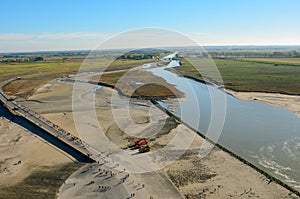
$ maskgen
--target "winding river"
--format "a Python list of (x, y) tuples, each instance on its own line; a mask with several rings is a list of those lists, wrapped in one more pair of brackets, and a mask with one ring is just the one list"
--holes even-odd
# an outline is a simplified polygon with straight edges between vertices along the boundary
[[(240, 100), (226, 93), (227, 109), (225, 123), (220, 137), (218, 143), (234, 152), (255, 165), (280, 179), (300, 191), (300, 120), (295, 113), (283, 108), (255, 101)], [(195, 81), (178, 75), (165, 69), (168, 68), (178, 66), (179, 62), (173, 59), (168, 66), (152, 68), (151, 63), (143, 65), (143, 69), (152, 72), (156, 75), (161, 77), (171, 84), (175, 85), (177, 88), (185, 93), (185, 98), (179, 102), (171, 102), (167, 101), (159, 102), (162, 106), (173, 112), (183, 120), (183, 121), (204, 134), (206, 134), (210, 121), (212, 107), (211, 106), (211, 96), (215, 96), (222, 91), (218, 88)], [(103, 86), (96, 86), (91, 92), (101, 89)], [(200, 114), (200, 121), (196, 120), (198, 114)], [(182, 114), (182, 110), (187, 113), (189, 114)], [(209, 90), (215, 94), (209, 93)]]
[[(230, 95), (226, 94), (227, 102), (227, 110), (225, 124), (218, 142), (222, 145), (243, 157), (257, 166), (270, 173), (297, 189), (300, 190), (300, 120), (295, 113), (283, 108), (263, 103), (238, 99)], [(165, 69), (169, 67), (173, 67), (178, 65), (177, 61), (173, 60), (167, 67), (151, 68), (146, 70), (152, 71), (156, 75), (162, 77), (168, 82), (176, 86), (179, 90), (183, 91), (186, 95), (185, 99), (179, 102), (160, 102), (160, 104), (179, 116), (182, 120), (205, 134), (209, 125), (211, 113), (211, 102), (210, 95), (207, 88), (210, 87), (212, 92), (224, 92), (214, 87), (183, 77), (177, 75)], [(197, 128), (196, 121), (192, 121), (196, 118), (195, 106), (198, 106), (200, 110), (200, 117), (199, 128)], [(188, 110), (189, 114), (181, 115), (181, 110)], [(194, 96), (196, 96), (198, 103), (194, 103)]]

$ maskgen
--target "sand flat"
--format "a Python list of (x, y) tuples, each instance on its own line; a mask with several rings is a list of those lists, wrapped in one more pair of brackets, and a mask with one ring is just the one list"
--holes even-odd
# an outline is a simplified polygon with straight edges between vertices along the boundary
[(64, 152), (51, 145), (45, 141), (30, 132), (26, 129), (11, 121), (4, 117), (0, 117), (0, 158), (1, 162), (0, 167), (0, 186), (7, 186), (15, 184), (23, 180), (33, 172), (43, 167), (49, 167), (67, 163), (73, 162), (73, 159)]
[[(271, 182), (264, 176), (248, 166), (242, 163), (228, 154), (216, 148), (206, 157), (201, 159), (198, 157), (199, 149), (204, 140), (200, 136), (196, 136), (195, 140), (183, 156), (170, 165), (157, 172), (162, 172), (165, 176), (164, 180), (168, 179), (179, 190), (183, 196), (190, 198), (264, 198), (298, 198), (287, 190), (276, 183)], [(74, 125), (72, 119), (70, 101), (67, 100), (72, 92), (70, 85), (66, 84), (61, 84), (56, 87), (65, 91), (58, 96), (55, 95), (55, 89), (51, 91), (51, 95), (48, 93), (41, 93), (37, 96), (32, 96), (31, 99), (42, 101), (42, 103), (31, 101), (22, 103), (42, 112), (45, 117), (69, 131), (74, 131)], [(117, 146), (121, 148), (128, 144), (130, 136), (123, 133), (114, 123), (110, 105), (109, 97), (113, 91), (112, 89), (105, 89), (98, 93), (97, 104), (97, 116), (105, 130), (105, 132), (109, 138)], [(151, 142), (152, 149), (158, 149), (162, 147), (172, 140), (177, 131), (190, 131), (185, 125), (178, 125), (177, 127), (169, 129), (169, 132), (164, 132)], [(147, 122), (147, 109), (135, 108), (130, 110), (136, 121)], [(146, 178), (135, 178), (146, 185), (148, 192), (158, 188), (152, 185), (153, 181), (147, 182)], [(169, 185), (163, 182), (160, 187), (162, 190), (167, 189)], [(159, 124), (158, 121), (149, 121), (154, 126)], [(63, 112), (58, 111), (62, 108)], [(89, 115), (86, 116), (88, 121)], [(169, 160), (162, 160), (167, 162)], [(159, 195), (158, 189), (157, 194)]]
[(288, 95), (275, 93), (271, 93), (251, 92), (238, 92), (230, 90), (227, 89), (226, 92), (232, 95), (237, 98), (244, 100), (250, 100), (257, 101), (270, 104), (284, 108), (286, 108), (296, 113), (299, 118), (300, 116), (300, 96), (294, 95)]

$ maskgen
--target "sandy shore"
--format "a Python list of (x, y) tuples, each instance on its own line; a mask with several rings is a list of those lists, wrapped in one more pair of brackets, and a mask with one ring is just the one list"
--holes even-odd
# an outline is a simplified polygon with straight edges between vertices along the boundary
[(169, 176), (173, 182), (179, 189), (181, 193), (189, 198), (207, 198), (211, 199), (228, 198), (288, 198), (299, 198), (293, 194), (289, 193), (289, 191), (277, 184), (269, 181), (265, 176), (259, 173), (250, 167), (242, 163), (233, 157), (218, 148), (214, 148), (207, 157), (201, 159), (198, 157), (199, 147), (203, 141), (202, 137), (197, 136), (189, 149), (181, 158), (168, 167), (164, 168), (164, 170)]
[(286, 108), (296, 113), (299, 118), (300, 116), (300, 96), (271, 93), (250, 92), (238, 92), (230, 90), (227, 89), (226, 92), (232, 95), (237, 98), (244, 100), (250, 100), (257, 101), (270, 104), (281, 107)]
[[(54, 197), (64, 179), (68, 177), (75, 170), (82, 166), (82, 164), (78, 164), (73, 157), (49, 143), (31, 131), (33, 127), (35, 132), (40, 132), (35, 127), (26, 121), (14, 116), (5, 108), (1, 106), (0, 109), (0, 194), (0, 198), (35, 198), (37, 195), (41, 198), (48, 198)], [(45, 96), (49, 90), (40, 89), (39, 92), (44, 92)], [(44, 180), (50, 178), (56, 182), (51, 182), (48, 180)], [(47, 87), (51, 88), (50, 83)]]
[(52, 167), (63, 164), (72, 163), (73, 159), (64, 152), (56, 148), (32, 133), (21, 125), (19, 125), (17, 120), (7, 113), (5, 109), (1, 107), (0, 128), (0, 161), (1, 159), (0, 168), (0, 187), (6, 186), (6, 187), (20, 182), (34, 172), (45, 167)]
[[(167, 190), (174, 190), (170, 192), (177, 196), (176, 191), (178, 188), (182, 195), (191, 198), (267, 198), (299, 198), (277, 184), (271, 182), (262, 175), (250, 167), (242, 163), (228, 154), (216, 148), (206, 157), (201, 160), (198, 156), (199, 149), (203, 140), (200, 136), (196, 136), (192, 144), (179, 159), (172, 164), (152, 173), (137, 175), (131, 178), (145, 185), (148, 195), (149, 193), (156, 198), (162, 198), (160, 194), (168, 194)], [(76, 135), (78, 134), (74, 126), (74, 122), (72, 118), (70, 101), (71, 91), (71, 84), (62, 83), (55, 86), (55, 89), (51, 89), (47, 92), (39, 93), (33, 96), (23, 104), (41, 113), (50, 120)], [(115, 124), (110, 107), (111, 105), (109, 98), (113, 91), (110, 89), (103, 89), (96, 94), (97, 107), (96, 110), (98, 119), (103, 127), (106, 136), (120, 149), (125, 148), (134, 136), (126, 134)], [(91, 190), (98, 190), (98, 184), (94, 185), (85, 186), (85, 184), (95, 180), (96, 174), (92, 170), (85, 175), (81, 174), (82, 170), (74, 174), (61, 188), (61, 198), (64, 198), (78, 194), (82, 196), (89, 194)], [(157, 135), (150, 135), (151, 139), (150, 144), (153, 151), (148, 154), (164, 147), (179, 133), (191, 131), (187, 127), (177, 124), (171, 119), (167, 120), (166, 127)], [(161, 120), (168, 117), (163, 113), (157, 112), (156, 120), (149, 120), (147, 108), (136, 107), (129, 110), (136, 123), (141, 124), (141, 129), (137, 129), (136, 133), (150, 123), (153, 128), (161, 125)], [(89, 131), (93, 129), (93, 119), (86, 113), (86, 130)], [(96, 191), (92, 197), (106, 197), (112, 193)], [(106, 148), (100, 145), (98, 148), (112, 155), (114, 152), (110, 147)], [(118, 194), (126, 194), (122, 186), (116, 189)], [(99, 178), (99, 184), (109, 184), (104, 178)], [(76, 188), (65, 187), (67, 184), (69, 187), (71, 182), (76, 184)], [(170, 154), (175, 154), (179, 151), (170, 149)], [(168, 163), (168, 158), (158, 160)], [(98, 140), (97, 134), (90, 139)], [(114, 106), (114, 109), (120, 110), (123, 108)], [(170, 183), (174, 185), (175, 189), (170, 188)], [(152, 131), (144, 129), (145, 134)], [(149, 176), (158, 176), (151, 179)], [(133, 124), (128, 123), (129, 128)], [(147, 102), (143, 102), (147, 106)], [(155, 186), (159, 183), (159, 187)]]
[[(155, 198), (161, 197), (166, 198), (183, 198), (176, 188), (168, 179), (167, 175), (161, 172), (151, 174), (151, 176), (158, 176), (158, 178), (154, 177), (143, 177), (150, 174), (134, 174), (130, 173), (130, 177), (127, 181), (134, 181), (134, 183), (124, 186), (122, 182), (115, 189), (112, 196), (110, 192), (99, 191), (98, 184), (104, 184), (109, 185), (116, 184), (126, 174), (122, 173), (110, 180), (106, 179), (107, 175), (102, 178), (95, 175), (99, 168), (116, 173), (119, 171), (114, 171), (108, 167), (104, 166), (97, 166), (87, 172), (83, 179), (81, 174), (82, 170), (78, 171), (67, 180), (60, 190), (60, 198), (71, 198), (79, 195), (83, 197), (100, 197), (120, 198), (120, 194), (124, 197), (129, 197), (128, 192), (134, 193), (141, 198), (148, 198), (151, 196)], [(40, 113), (45, 117), (75, 135), (78, 135), (74, 124), (71, 106), (71, 100), (70, 96), (71, 88), (69, 84), (62, 83), (55, 86), (55, 89), (51, 89), (47, 92), (39, 93), (30, 97), (28, 101), (21, 102), (26, 106), (30, 107)], [(127, 135), (122, 132), (114, 122), (110, 99), (113, 90), (109, 88), (103, 88), (101, 92), (97, 93), (96, 102), (97, 100), (97, 117), (106, 136), (112, 141), (114, 145), (120, 149), (126, 147), (133, 140), (132, 135)], [(89, 110), (79, 110), (85, 117), (80, 121), (84, 126), (85, 131), (79, 135), (87, 140), (90, 140), (94, 147), (99, 149), (107, 154), (113, 154), (118, 151), (108, 145), (102, 143), (98, 136), (100, 136), (95, 128), (97, 124)], [(140, 108), (134, 108), (129, 112), (133, 118), (134, 122), (141, 124), (146, 124), (150, 122), (151, 127), (160, 126), (162, 122), (167, 116), (157, 108), (154, 112), (156, 118), (151, 122), (147, 115), (148, 109), (144, 108), (152, 104), (145, 101), (140, 101), (135, 104)], [(116, 105), (115, 108), (121, 113), (126, 107)], [(158, 186), (166, 187), (166, 191), (156, 192)], [(98, 182), (85, 187), (84, 185), (89, 183), (90, 181)], [(89, 99), (85, 93), (81, 96), (88, 101)], [(132, 129), (132, 131), (143, 132), (141, 129)], [(132, 151), (128, 148), (128, 152), (133, 154), (137, 151)], [(55, 90), (63, 95), (56, 95)], [(142, 183), (146, 186), (141, 189)], [(78, 186), (70, 186), (75, 183)], [(70, 92), (65, 92), (67, 88)], [(64, 111), (61, 113), (62, 106)], [(165, 131), (170, 132), (167, 128)], [(94, 132), (91, 137), (91, 132)], [(128, 190), (124, 187), (129, 187)]]

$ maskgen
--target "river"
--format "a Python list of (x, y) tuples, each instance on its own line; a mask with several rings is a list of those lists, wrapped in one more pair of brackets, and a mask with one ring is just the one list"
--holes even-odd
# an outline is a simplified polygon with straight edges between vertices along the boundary
[[(283, 108), (259, 102), (243, 100), (238, 99), (230, 95), (226, 94), (227, 108), (225, 124), (218, 142), (222, 145), (246, 159), (252, 163), (297, 189), (300, 190), (300, 120), (295, 113)], [(146, 70), (151, 71), (156, 75), (162, 77), (169, 83), (174, 85), (186, 94), (185, 98), (179, 102), (160, 102), (161, 105), (169, 109), (177, 115), (185, 122), (206, 135), (209, 124), (211, 115), (211, 103), (210, 94), (207, 87), (209, 87), (211, 92), (224, 92), (217, 88), (183, 77), (164, 69), (171, 67), (178, 66), (178, 62), (174, 60), (167, 67), (151, 68)], [(197, 115), (196, 111), (199, 107), (200, 113), (199, 127), (194, 119)], [(190, 114), (182, 114), (183, 110), (187, 111)]]
[[(218, 141), (218, 143), (224, 146), (260, 168), (275, 176), (300, 191), (300, 120), (295, 113), (283, 108), (255, 101), (240, 100), (226, 93), (226, 117), (223, 129)], [(185, 93), (185, 98), (177, 102), (171, 102), (167, 101), (159, 102), (162, 106), (173, 112), (185, 122), (205, 135), (210, 123), (212, 107), (211, 96), (216, 96), (220, 93), (224, 94), (223, 91), (213, 86), (204, 84), (178, 75), (165, 69), (178, 66), (179, 62), (173, 59), (167, 67), (160, 67), (152, 68), (152, 63), (143, 65), (143, 69), (152, 72), (156, 75), (161, 77), (171, 84), (175, 85), (177, 88)], [(91, 92), (101, 89), (102, 86), (94, 86)], [(197, 119), (200, 114), (200, 121)]]

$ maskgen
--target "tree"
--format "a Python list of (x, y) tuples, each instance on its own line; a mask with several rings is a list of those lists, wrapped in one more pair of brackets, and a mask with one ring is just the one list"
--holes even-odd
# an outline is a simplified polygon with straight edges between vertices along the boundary
[(43, 57), (39, 56), (40, 57), (35, 57), (33, 61), (43, 61), (45, 59)]

